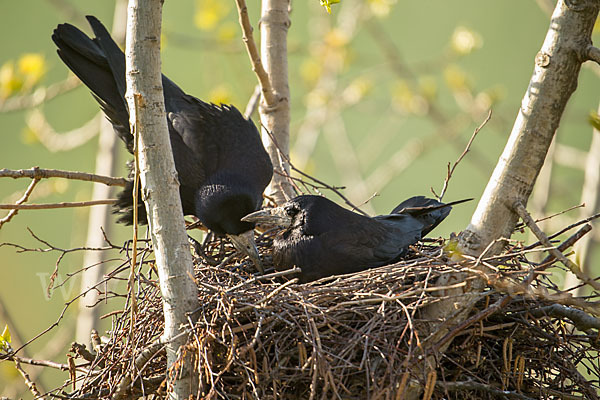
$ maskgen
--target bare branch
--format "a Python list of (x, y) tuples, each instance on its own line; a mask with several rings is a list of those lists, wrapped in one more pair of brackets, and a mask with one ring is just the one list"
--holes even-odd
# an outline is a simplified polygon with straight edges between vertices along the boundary
[[(165, 343), (159, 339), (148, 346), (135, 358), (133, 370), (138, 371), (142, 370), (143, 366), (154, 357), (157, 353), (165, 348)], [(125, 398), (133, 380), (133, 376), (127, 373), (119, 383), (112, 397), (112, 400), (120, 400)]]
[(485, 384), (473, 381), (468, 381), (446, 382), (438, 381), (434, 384), (440, 387), (447, 391), (460, 393), (463, 391), (479, 391), (490, 394), (494, 398), (525, 400), (534, 400), (534, 398), (525, 395), (516, 391), (500, 390), (487, 383)]
[(248, 102), (244, 112), (244, 116), (246, 119), (250, 119), (251, 115), (257, 110), (260, 99), (261, 89), (260, 85), (256, 85), (255, 89)]
[(58, 369), (65, 371), (69, 369), (68, 365), (46, 360), (42, 360), (34, 359), (26, 357), (20, 357), (13, 354), (9, 354), (5, 359), (10, 360), (21, 363), (35, 366), (48, 367)]
[(119, 186), (123, 187), (127, 184), (127, 180), (124, 178), (111, 177), (81, 172), (50, 169), (41, 169), (37, 167), (33, 167), (32, 169), (24, 170), (25, 169), (18, 170), (0, 169), (0, 178), (5, 177), (9, 177), (14, 179), (21, 178), (39, 179), (50, 178), (63, 178), (67, 179), (101, 183), (110, 186)]
[(589, 46), (587, 50), (587, 54), (586, 55), (588, 60), (593, 61), (598, 64), (600, 64), (600, 49), (596, 47), (592, 46)]
[[(568, 231), (576, 227), (581, 225), (592, 221), (595, 219), (600, 218), (600, 213), (598, 213), (582, 220), (576, 222), (572, 224), (549, 236), (547, 238), (551, 240)], [(539, 241), (537, 242), (532, 244), (525, 247), (525, 249), (530, 249), (538, 246), (541, 242)]]
[(592, 316), (581, 310), (557, 304), (553, 304), (551, 305), (527, 311), (527, 313), (532, 315), (533, 317), (540, 318), (546, 316), (550, 316), (560, 318), (568, 318), (576, 328), (583, 332), (592, 329), (600, 330), (600, 319)]
[(11, 97), (3, 101), (0, 101), (0, 113), (13, 112), (36, 107), (57, 96), (72, 90), (80, 85), (81, 83), (78, 78), (72, 75), (63, 81), (44, 87), (36, 89), (33, 93), (25, 95)]
[[(355, 205), (344, 195), (335, 187), (331, 186), (320, 180), (309, 175), (302, 171), (298, 169), (292, 164), (290, 159), (287, 155), (280, 151), (278, 146), (277, 141), (270, 131), (263, 126), (264, 131), (268, 134), (275, 147), (278, 151), (279, 157), (283, 159), (290, 167), (292, 171), (294, 171), (328, 189), (335, 193), (344, 200), (344, 202), (354, 210), (366, 216), (370, 216), (363, 211)], [(293, 179), (288, 175), (283, 175), (289, 179)]]
[(564, 265), (583, 282), (589, 285), (596, 290), (600, 290), (600, 283), (585, 276), (581, 270), (580, 267), (570, 260), (555, 247), (552, 244), (546, 235), (541, 230), (527, 211), (524, 206), (520, 201), (516, 201), (513, 205), (513, 209), (521, 218), (544, 246), (550, 248), (549, 252)]
[[(20, 205), (27, 201), (33, 190), (39, 181), (39, 179), (34, 179), (30, 184), (29, 186), (23, 195), (16, 203), (16, 205)], [(18, 209), (12, 209), (4, 218), (0, 219), (0, 228), (6, 223), (10, 221), (18, 212)]]
[(462, 153), (452, 166), (452, 167), (448, 169), (448, 173), (443, 185), (442, 191), (438, 197), (439, 201), (441, 201), (448, 187), (449, 180), (450, 180), (453, 174), (455, 169), (469, 151), (472, 144), (475, 138), (479, 132), (487, 123), (491, 118), (492, 114), (492, 110), (490, 109), (487, 116), (483, 122), (475, 129), (463, 152)]
[(260, 55), (253, 37), (253, 29), (250, 23), (245, 0), (236, 0), (237, 10), (238, 8), (239, 21), (243, 34), (243, 39), (251, 62), (253, 71), (256, 75), (260, 84), (263, 96), (268, 106), (272, 106), (276, 103), (277, 99), (267, 73), (263, 66)]
[(30, 210), (51, 209), (64, 208), (81, 207), (85, 207), (98, 205), (113, 204), (115, 203), (116, 199), (105, 199), (101, 200), (96, 200), (77, 202), (62, 202), (58, 203), (38, 204), (0, 204), (0, 209), (15, 210)]
[[(558, 251), (563, 252), (574, 245), (576, 242), (592, 230), (592, 226), (590, 224), (586, 224), (563, 242), (557, 248)], [(549, 254), (545, 259), (540, 262), (540, 265), (544, 265), (549, 263), (556, 259), (553, 254)]]
[(31, 379), (29, 375), (21, 366), (19, 361), (15, 360), (14, 359), (15, 365), (15, 367), (19, 372), (22, 376), (26, 384), (30, 391), (33, 395), (35, 399), (43, 400), (45, 398), (40, 392), (37, 387), (36, 383)]

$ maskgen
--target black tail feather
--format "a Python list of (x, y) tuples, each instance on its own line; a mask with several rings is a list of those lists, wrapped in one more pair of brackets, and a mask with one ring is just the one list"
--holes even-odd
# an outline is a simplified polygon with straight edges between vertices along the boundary
[[(117, 133), (126, 144), (129, 150), (133, 150), (133, 139), (129, 131), (129, 115), (125, 100), (123, 96), (125, 85), (125, 61), (123, 53), (109, 36), (98, 39), (91, 39), (84, 33), (73, 25), (67, 24), (59, 24), (53, 33), (52, 39), (58, 48), (57, 53), (64, 62), (92, 92), (105, 114), (113, 125)], [(111, 48), (107, 41), (111, 42), (120, 53), (121, 62), (112, 61), (120, 57), (113, 54), (107, 59), (105, 48)], [(100, 32), (100, 26), (109, 35), (99, 21), (92, 17), (90, 23), (94, 21), (95, 29)]]
[[(113, 214), (118, 214), (119, 216), (117, 220), (119, 223), (123, 223), (127, 225), (133, 225), (133, 198), (134, 182), (132, 180), (127, 182), (127, 184), (123, 190), (117, 196), (117, 200), (113, 207)], [(147, 216), (145, 207), (142, 200), (141, 185), (138, 190), (138, 224), (147, 224)]]

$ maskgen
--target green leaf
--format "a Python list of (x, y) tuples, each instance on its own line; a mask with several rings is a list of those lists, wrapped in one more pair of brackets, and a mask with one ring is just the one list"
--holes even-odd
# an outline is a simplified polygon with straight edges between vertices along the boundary
[(0, 350), (8, 349), (8, 346), (11, 342), (11, 337), (9, 329), (7, 325), (6, 325), (1, 335), (0, 336)]
[(342, 0), (320, 0), (320, 4), (324, 7), (325, 7), (328, 13), (331, 13), (331, 5), (334, 4), (338, 3)]
[(600, 131), (600, 115), (593, 111), (591, 111), (588, 117), (588, 121), (595, 129)]

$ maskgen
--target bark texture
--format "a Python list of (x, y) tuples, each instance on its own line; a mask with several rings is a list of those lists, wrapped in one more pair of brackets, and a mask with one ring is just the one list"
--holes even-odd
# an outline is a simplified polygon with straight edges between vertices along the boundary
[(591, 34), (600, 4), (599, 0), (559, 0), (552, 16), (549, 30), (541, 49), (535, 58), (534, 72), (524, 97), (509, 139), (505, 148), (490, 179), (469, 225), (460, 237), (460, 247), (466, 254), (479, 255), (489, 247), (489, 254), (495, 253), (502, 249), (503, 241), (496, 240), (510, 237), (519, 216), (510, 207), (517, 201), (526, 204), (568, 100), (576, 88), (579, 71), (582, 63), (588, 59), (591, 46)]
[[(185, 314), (197, 308), (197, 289), (192, 279), (193, 273), (191, 255), (184, 226), (183, 213), (178, 189), (179, 185), (172, 155), (168, 132), (161, 78), (160, 45), (162, 6), (162, 0), (130, 0), (128, 8), (126, 59), (127, 81), (127, 101), (130, 112), (130, 125), (134, 133), (137, 129), (140, 174), (152, 241), (158, 269), (165, 321), (165, 329), (161, 341), (167, 344), (167, 360), (169, 369), (177, 359), (180, 348), (187, 340), (186, 335), (177, 336), (188, 322)], [(169, 398), (184, 399), (197, 392), (189, 361), (185, 360), (178, 368), (170, 370), (168, 377), (173, 379), (169, 386)]]
[(272, 180), (265, 193), (279, 204), (295, 196), (294, 190), (287, 180), (285, 176), (289, 175), (290, 167), (279, 154), (279, 150), (289, 157), (290, 98), (288, 80), (287, 45), (287, 34), (290, 23), (289, 14), (290, 0), (262, 0), (261, 25), (261, 55), (262, 63), (269, 77), (275, 95), (272, 103), (267, 102), (263, 96), (259, 109), (260, 118), (262, 126), (262, 140), (274, 166), (274, 174)]

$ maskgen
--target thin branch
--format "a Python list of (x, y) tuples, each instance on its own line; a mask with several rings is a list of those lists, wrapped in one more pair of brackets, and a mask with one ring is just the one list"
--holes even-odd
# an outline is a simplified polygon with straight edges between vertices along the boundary
[(596, 290), (600, 290), (600, 283), (587, 277), (581, 270), (580, 267), (570, 260), (555, 247), (552, 244), (546, 235), (537, 225), (533, 219), (529, 214), (522, 203), (520, 201), (516, 201), (513, 205), (513, 209), (521, 218), (525, 222), (529, 228), (543, 245), (551, 249), (548, 251), (558, 260), (563, 264), (581, 281), (591, 286)]
[(26, 357), (20, 357), (13, 354), (9, 354), (4, 359), (35, 366), (48, 367), (58, 369), (64, 371), (69, 369), (68, 365), (46, 360), (42, 360), (34, 359)]
[(38, 204), (0, 204), (0, 209), (17, 210), (22, 210), (20, 209), (29, 210), (52, 209), (62, 208), (85, 207), (98, 205), (113, 204), (116, 202), (116, 199), (104, 199), (102, 200), (96, 200), (77, 202), (62, 202), (58, 203)]
[(493, 314), (503, 308), (509, 303), (511, 299), (511, 295), (507, 295), (497, 300), (494, 304), (476, 314), (460, 323), (440, 339), (437, 343), (432, 346), (432, 352), (436, 352), (443, 346), (453, 338), (460, 333), (473, 324), (482, 320)]
[(19, 360), (14, 357), (15, 352), (8, 343), (7, 353), (6, 355), (2, 355), (2, 359), (11, 359), (15, 363), (15, 367), (22, 376), (24, 380), (26, 385), (35, 398), (33, 399), (44, 399), (44, 396), (40, 392), (37, 387), (36, 383), (32, 380), (27, 372), (22, 368)]
[(33, 93), (19, 96), (14, 96), (0, 102), (0, 113), (4, 113), (18, 111), (35, 107), (40, 105), (57, 96), (72, 90), (80, 85), (81, 83), (79, 79), (73, 75), (72, 75), (63, 81), (44, 87), (36, 89)]
[[(538, 223), (551, 219), (566, 213), (575, 209), (586, 207), (586, 203), (583, 203), (573, 206), (561, 211), (541, 218), (535, 219), (535, 222)], [(525, 226), (525, 222), (521, 222), (516, 225), (515, 230), (519, 230), (523, 228)], [(552, 236), (548, 238), (552, 239)], [(555, 236), (557, 235), (552, 235)]]
[(515, 391), (502, 390), (494, 388), (493, 385), (480, 383), (473, 381), (467, 381), (447, 382), (437, 381), (435, 385), (447, 391), (455, 392), (462, 393), (460, 392), (475, 390), (487, 393), (494, 397), (506, 399), (531, 400), (535, 400), (531, 397), (527, 396)]
[(289, 164), (291, 170), (296, 172), (307, 178), (332, 191), (345, 201), (344, 202), (354, 210), (366, 216), (370, 216), (363, 211), (355, 205), (348, 199), (338, 190), (334, 187), (329, 185), (322, 181), (309, 175), (298, 169), (292, 164), (289, 157), (281, 151), (279, 149), (277, 142), (275, 138), (270, 131), (263, 126), (265, 130), (270, 137), (276, 147), (277, 147), (279, 155), (283, 160)]
[[(574, 228), (583, 224), (588, 223), (598, 218), (600, 218), (600, 213), (591, 216), (582, 220), (576, 222), (547, 237), (551, 240), (564, 233)], [(542, 243), (539, 241), (525, 247), (524, 249), (530, 249), (536, 247)]]
[[(592, 230), (592, 226), (590, 224), (586, 224), (563, 242), (557, 248), (558, 251), (563, 252), (574, 245), (581, 238)], [(544, 265), (550, 263), (556, 259), (554, 255), (550, 254), (545, 259), (540, 262), (540, 265)]]
[[(159, 339), (145, 348), (134, 360), (134, 366), (133, 371), (138, 371), (150, 360), (160, 351), (164, 349), (165, 345), (162, 340)], [(123, 378), (119, 383), (112, 397), (112, 400), (119, 400), (125, 398), (130, 387), (132, 383), (133, 378), (132, 374), (125, 374)]]
[(587, 58), (589, 61), (593, 61), (598, 64), (600, 64), (600, 49), (596, 47), (590, 45), (587, 49), (587, 55), (586, 53)]
[[(474, 140), (479, 132), (487, 123), (491, 118), (492, 114), (492, 110), (490, 109), (487, 116), (484, 120), (475, 130), (462, 153), (452, 166), (452, 168), (448, 163), (448, 171), (447, 176), (444, 182), (442, 190), (439, 196), (437, 196), (439, 201), (441, 201), (447, 190), (449, 181), (453, 174), (455, 169), (469, 151), (472, 144)], [(432, 192), (435, 193), (432, 188)]]
[(592, 316), (581, 310), (557, 304), (552, 304), (552, 305), (541, 307), (537, 309), (530, 309), (526, 312), (536, 318), (540, 318), (545, 316), (549, 316), (559, 318), (568, 318), (576, 328), (583, 332), (593, 329), (600, 330), (600, 319)]
[(261, 89), (260, 85), (255, 85), (255, 89), (248, 102), (245, 109), (244, 114), (245, 119), (249, 119), (256, 110), (258, 106), (260, 99)]
[(22, 376), (25, 382), (25, 383), (36, 400), (38, 399), (42, 399), (43, 400), (45, 398), (40, 392), (37, 387), (36, 383), (31, 379), (28, 373), (24, 370), (22, 368), (19, 361), (15, 360), (14, 359), (15, 365), (15, 367), (19, 372)]
[(245, 0), (236, 0), (237, 10), (238, 8), (239, 21), (243, 34), (243, 39), (251, 62), (253, 71), (256, 75), (260, 84), (263, 96), (268, 106), (272, 106), (276, 103), (277, 99), (267, 73), (263, 66), (256, 44), (253, 38), (253, 29), (250, 23)]
[(124, 187), (127, 183), (126, 178), (110, 177), (81, 172), (50, 169), (41, 169), (37, 167), (33, 167), (32, 169), (20, 170), (0, 169), (0, 178), (5, 177), (9, 177), (14, 179), (21, 178), (39, 179), (50, 178), (61, 178), (101, 183), (110, 186), (119, 186)]
[[(31, 194), (33, 190), (39, 181), (39, 179), (34, 179), (30, 184), (21, 198), (14, 204), (19, 205), (20, 205), (26, 202)], [(12, 209), (4, 218), (0, 219), (0, 228), (6, 223), (10, 221), (18, 212), (18, 209)]]

